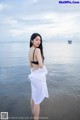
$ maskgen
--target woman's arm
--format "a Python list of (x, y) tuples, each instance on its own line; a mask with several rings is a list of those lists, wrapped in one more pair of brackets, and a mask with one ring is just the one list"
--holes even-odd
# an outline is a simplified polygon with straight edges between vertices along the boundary
[(36, 56), (39, 63), (39, 67), (42, 68), (44, 64), (43, 65), (42, 59), (41, 52), (39, 48), (37, 48), (36, 51)]

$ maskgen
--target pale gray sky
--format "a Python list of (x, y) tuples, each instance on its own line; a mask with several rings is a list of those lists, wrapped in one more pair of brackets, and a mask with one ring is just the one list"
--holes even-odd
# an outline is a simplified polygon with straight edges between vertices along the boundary
[(54, 39), (56, 40), (60, 40), (65, 39), (63, 40), (70, 39), (79, 40), (80, 38), (80, 3), (78, 4), (59, 4), (59, 1), (57, 0), (0, 0), (0, 41), (24, 41), (29, 40), (31, 34), (35, 32), (37, 32), (41, 34), (45, 40), (45, 41), (50, 40), (54, 41)]

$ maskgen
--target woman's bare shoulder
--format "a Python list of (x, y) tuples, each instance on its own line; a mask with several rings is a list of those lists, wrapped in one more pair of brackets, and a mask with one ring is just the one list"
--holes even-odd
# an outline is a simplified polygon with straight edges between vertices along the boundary
[(40, 48), (36, 48), (36, 53), (39, 53), (40, 52)]

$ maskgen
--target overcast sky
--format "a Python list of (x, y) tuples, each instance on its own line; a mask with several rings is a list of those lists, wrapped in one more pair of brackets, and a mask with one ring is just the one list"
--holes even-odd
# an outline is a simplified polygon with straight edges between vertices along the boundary
[(57, 0), (0, 0), (0, 41), (24, 41), (29, 40), (31, 34), (35, 32), (36, 32), (40, 33), (45, 41), (50, 40), (54, 41), (55, 40), (64, 40), (71, 39), (76, 40), (76, 41), (80, 39), (80, 3), (78, 4), (59, 4), (59, 1)]

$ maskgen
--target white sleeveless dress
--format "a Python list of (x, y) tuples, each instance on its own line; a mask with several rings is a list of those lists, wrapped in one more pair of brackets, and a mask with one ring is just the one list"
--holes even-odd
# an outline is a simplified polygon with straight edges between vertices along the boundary
[(33, 71), (33, 69), (31, 69), (31, 74), (28, 75), (29, 80), (30, 78), (31, 86), (31, 91), (32, 99), (33, 99), (35, 104), (40, 104), (43, 100), (45, 97), (49, 98), (48, 90), (46, 80), (46, 75), (48, 71), (47, 70), (45, 66), (45, 64), (43, 67), (38, 69), (38, 70)]

